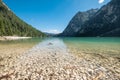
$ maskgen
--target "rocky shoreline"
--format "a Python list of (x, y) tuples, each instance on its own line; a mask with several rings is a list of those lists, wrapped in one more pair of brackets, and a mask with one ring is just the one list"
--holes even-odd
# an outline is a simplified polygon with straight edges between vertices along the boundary
[(25, 39), (30, 39), (32, 37), (25, 37), (13, 36), (0, 36), (0, 41), (10, 40), (14, 40)]
[[(14, 63), (10, 64), (11, 66), (7, 71), (1, 74), (0, 75), (0, 79), (17, 80), (120, 80), (120, 63), (119, 59), (111, 57), (109, 57), (109, 58), (103, 55), (99, 54), (93, 55), (95, 54), (90, 54), (82, 52), (72, 47), (68, 47), (68, 50), (67, 48), (62, 42), (62, 41), (56, 39), (54, 42), (50, 41), (51, 40), (45, 41), (37, 45), (28, 51), (21, 55), (16, 59)], [(72, 53), (79, 53), (79, 55), (76, 55)]]

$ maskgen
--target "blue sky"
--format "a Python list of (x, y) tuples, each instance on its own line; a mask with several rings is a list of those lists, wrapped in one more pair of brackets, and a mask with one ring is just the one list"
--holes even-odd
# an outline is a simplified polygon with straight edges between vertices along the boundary
[(12, 11), (23, 20), (34, 27), (44, 32), (57, 33), (61, 32), (65, 29), (69, 22), (75, 14), (79, 11), (84, 11), (88, 10), (92, 8), (99, 8), (109, 2), (111, 0), (104, 0), (106, 1), (102, 0), (3, 0)]

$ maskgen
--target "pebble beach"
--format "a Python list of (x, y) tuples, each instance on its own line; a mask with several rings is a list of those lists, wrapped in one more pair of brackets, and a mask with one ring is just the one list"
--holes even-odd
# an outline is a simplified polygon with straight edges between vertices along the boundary
[[(63, 42), (62, 40), (56, 39), (54, 40), (47, 40), (42, 42), (31, 48), (28, 48), (19, 54), (14, 55), (14, 57), (8, 57), (7, 61), (6, 59), (6, 64), (5, 66), (0, 68), (0, 80), (120, 80), (120, 58), (118, 57), (109, 57), (104, 55), (98, 54), (92, 54), (86, 53), (82, 51), (81, 52), (79, 48), (75, 48), (70, 46), (66, 46)], [(1, 64), (2, 59), (1, 57), (0, 62)], [(2, 65), (0, 64), (0, 66), (4, 66)], [(7, 64), (8, 63), (10, 64)]]

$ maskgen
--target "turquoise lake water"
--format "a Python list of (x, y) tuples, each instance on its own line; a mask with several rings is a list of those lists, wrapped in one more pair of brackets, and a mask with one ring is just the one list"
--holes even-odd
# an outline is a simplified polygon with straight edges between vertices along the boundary
[[(50, 41), (51, 43), (55, 41), (59, 40), (63, 43), (65, 44), (68, 49), (73, 49), (77, 51), (77, 52), (92, 53), (97, 53), (110, 55), (120, 57), (120, 38), (114, 37), (115, 38), (111, 37), (113, 38), (107, 37), (101, 37), (103, 38), (99, 37), (65, 37), (61, 38), (41, 38), (43, 39), (39, 38), (34, 38), (25, 40), (9, 41), (2, 41), (1, 40), (0, 45), (9, 44), (7, 45), (20, 43), (23, 44), (27, 43), (32, 44), (34, 44), (33, 47), (38, 44), (42, 42)], [(61, 45), (61, 48), (62, 46), (60, 42), (59, 45)]]
[(107, 37), (101, 37), (95, 38), (97, 37), (90, 37), (78, 38), (72, 37), (74, 38), (63, 38), (63, 42), (69, 47), (71, 48), (69, 49), (75, 48), (73, 49), (77, 51), (77, 52), (92, 53), (103, 54), (111, 56), (120, 57), (120, 38), (114, 37), (115, 38), (111, 37), (113, 38)]

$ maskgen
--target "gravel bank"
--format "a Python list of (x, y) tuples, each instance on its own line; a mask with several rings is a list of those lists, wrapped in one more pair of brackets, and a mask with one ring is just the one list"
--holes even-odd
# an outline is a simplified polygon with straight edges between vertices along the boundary
[(36, 43), (21, 42), (19, 41), (18, 43), (17, 41), (13, 42), (14, 41), (10, 42), (12, 41), (6, 42), (7, 41), (4, 41), (0, 42), (0, 80), (6, 80), (7, 77), (8, 79), (8, 75), (11, 74), (14, 67), (14, 65), (16, 61), (19, 57), (19, 56), (23, 54), (34, 46)]
[(28, 39), (32, 37), (25, 37), (13, 36), (3, 36), (1, 37), (0, 35), (0, 41), (11, 40), (15, 40), (24, 39)]

